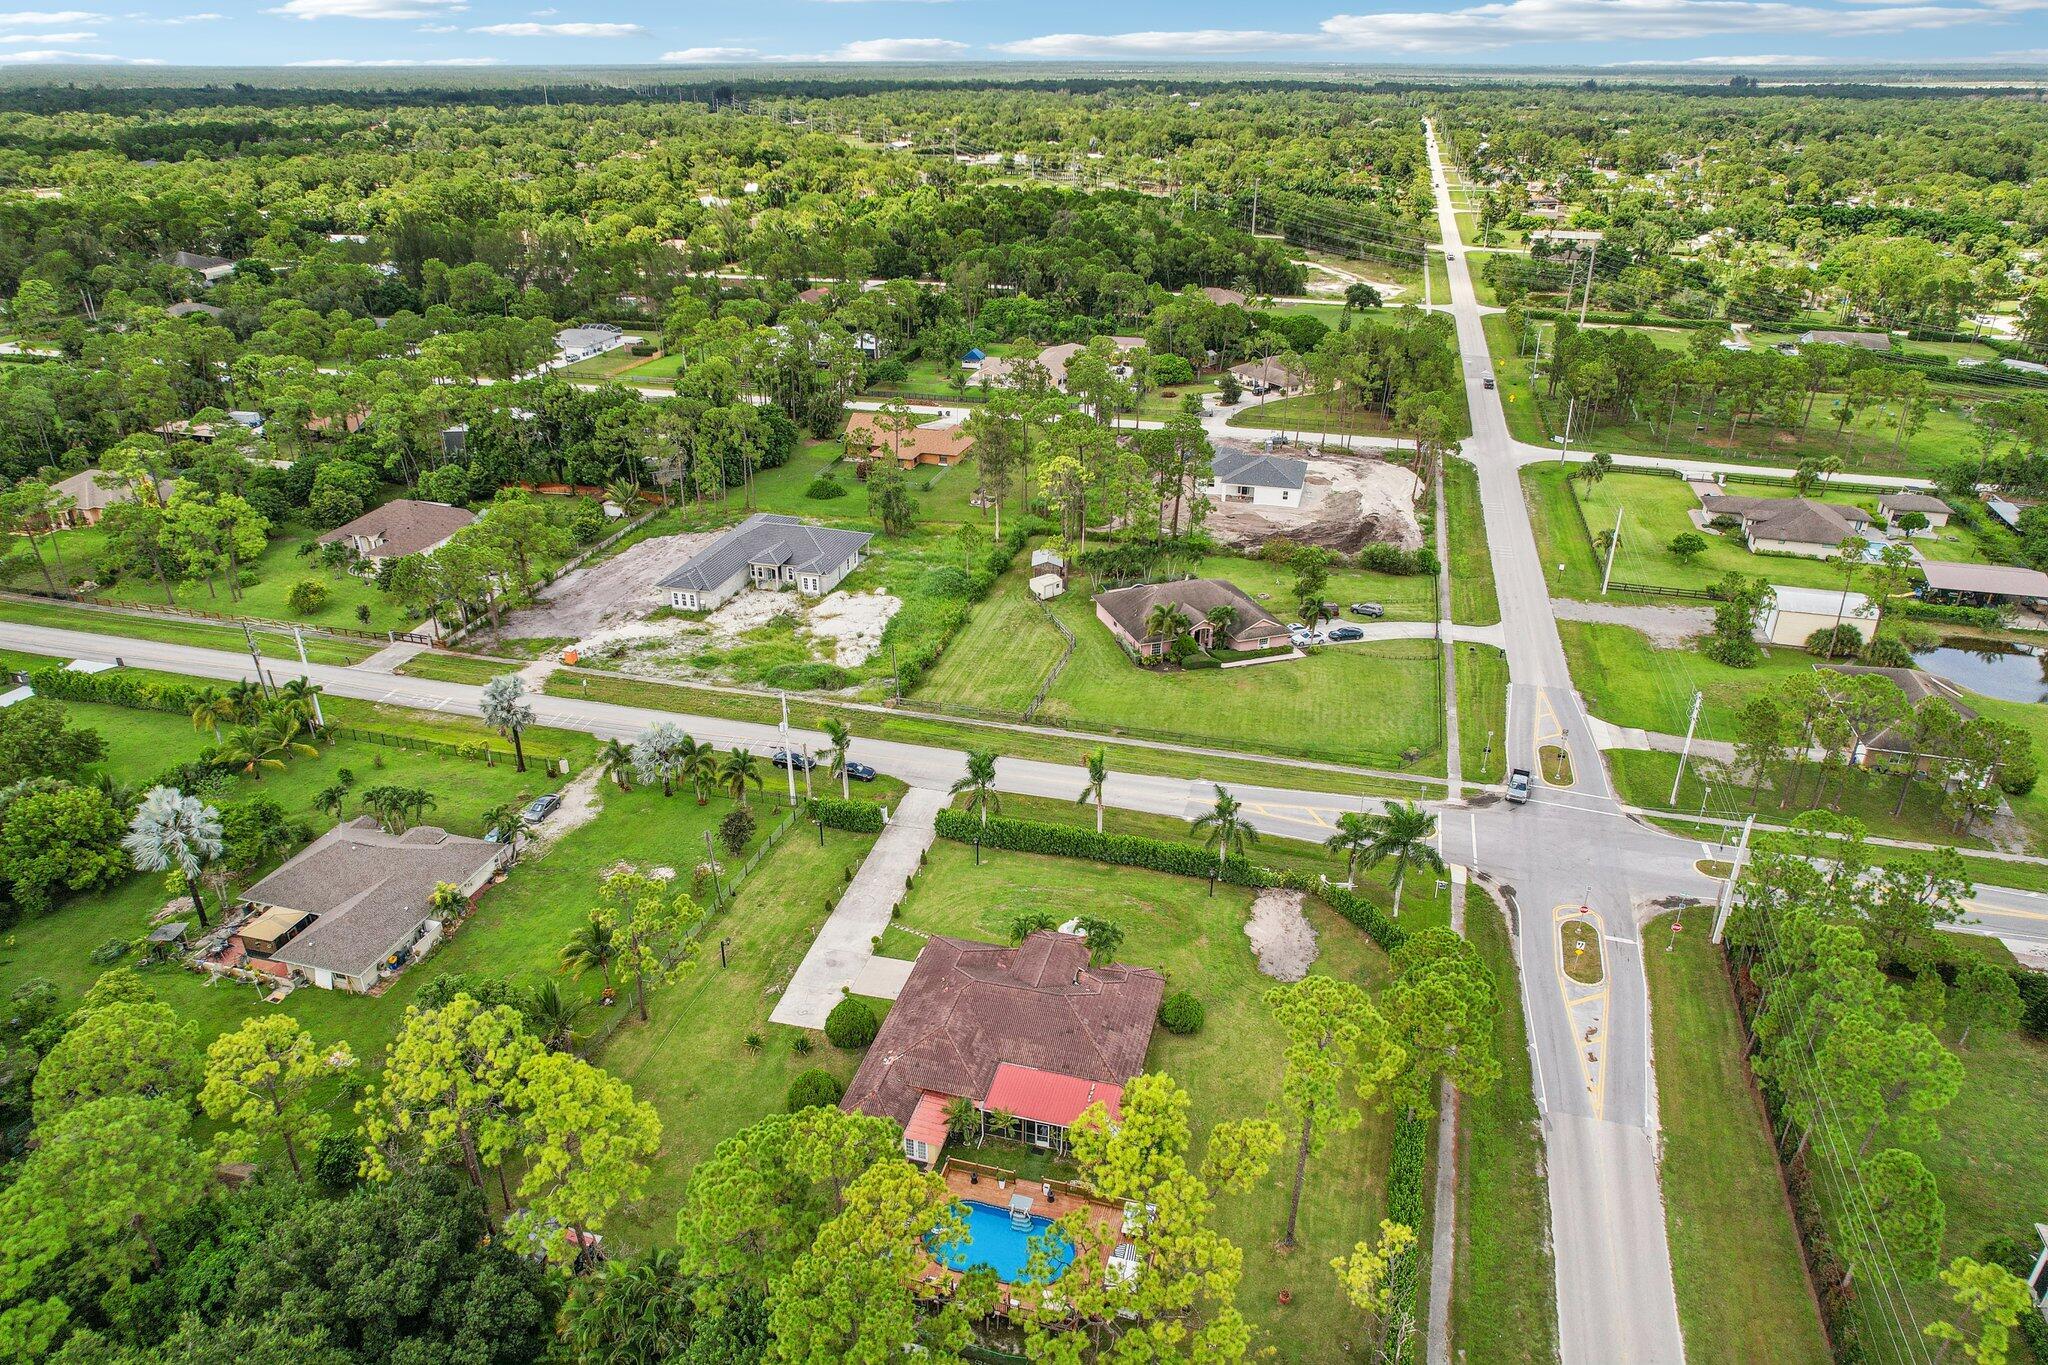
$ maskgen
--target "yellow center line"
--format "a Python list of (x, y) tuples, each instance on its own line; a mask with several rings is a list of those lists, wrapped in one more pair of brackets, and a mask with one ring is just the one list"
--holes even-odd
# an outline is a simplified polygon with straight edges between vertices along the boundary
[[(1602, 943), (1606, 939), (1604, 918), (1588, 906), (1564, 904), (1553, 907), (1554, 934), (1559, 967), (1559, 993), (1572, 1034), (1573, 1048), (1582, 1078), (1585, 1082), (1592, 1118), (1603, 1118), (1608, 1056), (1606, 1025), (1610, 994), (1603, 947), (1602, 978), (1598, 987), (1585, 994), (1573, 995), (1570, 989), (1576, 984), (1565, 969), (1562, 923), (1585, 916), (1590, 919)], [(1594, 1005), (1598, 1031), (1591, 1043), (1594, 1055), (1590, 1063), (1587, 1057), (1589, 1041), (1583, 1034), (1578, 1007)]]
[(2039, 920), (2048, 920), (2048, 913), (1996, 905), (1977, 900), (1965, 901), (1965, 906), (1971, 910), (2001, 916)]

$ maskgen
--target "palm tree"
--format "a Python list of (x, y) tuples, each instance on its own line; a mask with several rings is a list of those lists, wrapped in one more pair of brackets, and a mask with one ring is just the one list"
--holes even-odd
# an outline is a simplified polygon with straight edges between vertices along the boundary
[(183, 880), (202, 928), (209, 924), (200, 891), (200, 877), (206, 866), (221, 856), (224, 846), (219, 812), (196, 797), (186, 795), (173, 787), (152, 786), (135, 812), (122, 844), (136, 867), (143, 871), (177, 871)]
[(240, 717), (240, 707), (234, 700), (212, 687), (206, 687), (195, 695), (190, 715), (194, 730), (210, 730), (217, 745), (221, 742), (221, 726), (223, 722), (233, 723)]
[(524, 728), (534, 722), (534, 710), (521, 700), (525, 691), (524, 681), (517, 674), (505, 674), (492, 679), (484, 686), (480, 699), (481, 716), (485, 722), (512, 740), (515, 751), (515, 770), (522, 773), (526, 770), (521, 736)]
[(850, 799), (850, 779), (849, 766), (852, 737), (850, 730), (842, 720), (835, 717), (825, 720), (823, 728), (829, 742), (830, 765), (829, 774), (841, 777), (843, 799)]
[(630, 753), (636, 776), (642, 782), (660, 781), (664, 797), (672, 795), (674, 782), (680, 771), (684, 756), (693, 743), (680, 727), (668, 722), (661, 722), (649, 727), (631, 744)]
[(129, 785), (114, 776), (102, 771), (94, 774), (92, 784), (107, 800), (108, 804), (115, 809), (124, 812), (132, 812), (142, 798), (143, 790)]
[(279, 705), (288, 709), (299, 718), (314, 735), (319, 735), (323, 727), (323, 717), (317, 698), (324, 689), (303, 677), (288, 679), (279, 688)]
[(527, 831), (529, 822), (524, 812), (525, 808), (522, 802), (514, 800), (493, 807), (484, 814), (484, 828), (486, 836), (496, 835), (496, 842), (515, 846), (519, 837)]
[(559, 955), (564, 970), (576, 976), (593, 967), (600, 970), (607, 997), (612, 993), (612, 965), (619, 955), (612, 929), (600, 919), (593, 917), (574, 933)]
[(1324, 847), (1332, 851), (1347, 854), (1347, 882), (1356, 885), (1356, 863), (1371, 845), (1376, 833), (1374, 817), (1361, 812), (1343, 812), (1338, 817), (1337, 832), (1324, 842)]
[(956, 1096), (948, 1101), (944, 1113), (947, 1130), (954, 1138), (963, 1142), (979, 1133), (982, 1121), (981, 1112), (972, 1099), (964, 1096)]
[(681, 776), (692, 784), (699, 807), (708, 804), (708, 790), (718, 782), (719, 764), (717, 749), (708, 741), (698, 742), (685, 735), (678, 751), (678, 766)]
[(748, 805), (747, 786), (750, 781), (755, 788), (761, 788), (763, 783), (757, 769), (758, 761), (747, 749), (735, 747), (718, 763), (715, 782), (744, 807)]
[(417, 787), (404, 789), (403, 808), (410, 823), (418, 824), (427, 812), (438, 807), (438, 801), (430, 791)]
[(1000, 797), (993, 785), (996, 779), (997, 757), (993, 751), (975, 750), (968, 753), (966, 775), (952, 784), (950, 790), (952, 794), (968, 793), (967, 811), (979, 811), (981, 822), (985, 827), (990, 812), (1000, 814)]
[(1360, 853), (1368, 868), (1390, 859), (1394, 861), (1395, 879), (1393, 913), (1398, 915), (1406, 872), (1412, 867), (1421, 866), (1442, 874), (1446, 863), (1429, 841), (1436, 833), (1438, 819), (1416, 803), (1389, 801), (1384, 814), (1373, 820), (1373, 838)]
[(1205, 847), (1217, 853), (1217, 863), (1210, 874), (1210, 892), (1213, 896), (1217, 876), (1228, 857), (1258, 843), (1260, 834), (1246, 822), (1240, 803), (1219, 784), (1215, 787), (1216, 800), (1212, 809), (1191, 822), (1190, 833), (1202, 837)]
[(1237, 608), (1226, 603), (1210, 608), (1205, 615), (1205, 620), (1212, 628), (1212, 647), (1226, 643), (1235, 626), (1239, 613)]
[(548, 980), (532, 987), (520, 1009), (534, 1035), (551, 1051), (566, 1052), (574, 1045), (574, 1023), (587, 1006), (587, 1002), (575, 1000), (563, 993), (556, 982)]
[(1182, 608), (1174, 604), (1162, 602), (1155, 605), (1147, 615), (1145, 628), (1147, 637), (1162, 640), (1168, 648), (1189, 628), (1189, 618)]
[(231, 685), (225, 693), (232, 709), (225, 718), (237, 723), (247, 723), (256, 717), (267, 697), (259, 683), (245, 678)]
[(214, 757), (216, 762), (260, 781), (262, 768), (282, 769), (284, 765), (281, 759), (275, 756), (275, 750), (266, 746), (264, 739), (250, 726), (239, 725), (228, 730), (217, 747)]
[(615, 737), (606, 741), (597, 756), (602, 776), (616, 783), (621, 791), (630, 791), (634, 761), (632, 747)]
[(345, 809), (350, 790), (347, 784), (337, 782), (322, 789), (316, 796), (313, 803), (316, 809), (329, 814), (338, 821), (345, 813)]
[(1096, 833), (1102, 834), (1104, 822), (1104, 789), (1109, 772), (1105, 749), (1099, 748), (1086, 756), (1087, 784), (1076, 799), (1076, 804), (1087, 803), (1092, 799), (1096, 809)]
[(451, 920), (459, 917), (465, 899), (457, 885), (446, 882), (438, 882), (429, 897), (428, 903), (436, 918), (444, 924)]

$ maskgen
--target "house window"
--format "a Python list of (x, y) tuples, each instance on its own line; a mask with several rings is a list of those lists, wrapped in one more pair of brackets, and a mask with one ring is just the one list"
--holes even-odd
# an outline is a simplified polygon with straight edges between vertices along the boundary
[(1025, 1141), (1034, 1146), (1043, 1147), (1051, 1147), (1057, 1142), (1060, 1129), (1052, 1124), (1034, 1120), (1023, 1120), (1023, 1132)]
[(820, 591), (819, 580), (816, 576), (806, 575), (801, 582), (801, 588), (804, 593), (815, 594)]
[(931, 1159), (930, 1145), (923, 1141), (906, 1137), (903, 1142), (904, 1151), (907, 1158), (917, 1164), (928, 1165)]

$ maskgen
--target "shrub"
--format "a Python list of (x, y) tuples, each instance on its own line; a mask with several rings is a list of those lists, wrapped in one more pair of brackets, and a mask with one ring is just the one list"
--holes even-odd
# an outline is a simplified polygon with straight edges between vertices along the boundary
[(1873, 666), (1900, 668), (1909, 668), (1913, 666), (1913, 655), (1904, 643), (1899, 640), (1887, 637), (1873, 640), (1862, 650), (1862, 661)]
[(295, 582), (288, 591), (285, 604), (295, 615), (310, 616), (321, 610), (328, 602), (330, 595), (328, 586), (320, 580), (308, 578)]
[(826, 1036), (833, 1045), (844, 1050), (858, 1050), (872, 1043), (879, 1029), (879, 1022), (870, 1006), (863, 1000), (850, 996), (840, 999), (829, 1013), (825, 1026)]
[[(1387, 1218), (1416, 1230), (1422, 1228), (1425, 1215), (1424, 1185), (1428, 1124), (1409, 1113), (1397, 1119), (1392, 1146), (1387, 1191)], [(1388, 1269), (1386, 1281), (1390, 1320), (1420, 1321), (1417, 1297), (1420, 1285), (1418, 1247), (1412, 1247), (1400, 1255)], [(1388, 1357), (1396, 1364), (1413, 1358), (1411, 1351), (1404, 1350)]]
[(1192, 365), (1182, 356), (1168, 352), (1152, 355), (1150, 362), (1150, 376), (1155, 384), (1163, 386), (1173, 386), (1193, 383), (1196, 377)]
[(362, 1156), (362, 1144), (355, 1136), (329, 1132), (320, 1138), (315, 1147), (312, 1158), (312, 1174), (322, 1186), (335, 1193), (343, 1193), (355, 1187), (360, 1181), (359, 1166)]
[(791, 1082), (786, 1095), (787, 1108), (792, 1112), (811, 1107), (836, 1106), (844, 1092), (844, 1084), (830, 1073), (820, 1068), (810, 1068), (801, 1073)]
[(128, 940), (116, 938), (107, 940), (90, 951), (89, 958), (93, 963), (102, 965), (111, 964), (127, 954), (133, 945)]
[(919, 595), (942, 598), (965, 598), (970, 595), (971, 583), (969, 575), (961, 569), (953, 566), (940, 566), (924, 571), (912, 591)]
[(828, 474), (820, 474), (805, 488), (805, 496), (810, 499), (821, 500), (837, 499), (846, 496), (847, 489), (835, 478)]
[(731, 855), (738, 856), (752, 839), (756, 831), (756, 819), (750, 807), (737, 805), (721, 819), (718, 828), (719, 841)]
[(819, 662), (780, 664), (764, 673), (762, 680), (764, 686), (795, 691), (832, 691), (849, 686), (853, 680), (848, 671), (838, 665)]
[(886, 359), (875, 364), (868, 369), (868, 380), (874, 384), (899, 384), (908, 380), (908, 368), (902, 361), (895, 359)]
[(2005, 614), (1999, 607), (1972, 607), (1933, 603), (1909, 599), (1898, 603), (1893, 610), (1898, 615), (1910, 619), (1948, 624), (1973, 626), (1983, 629), (1998, 629), (2003, 625)]
[(1158, 1011), (1158, 1023), (1169, 1032), (1181, 1036), (1189, 1036), (1199, 1032), (1205, 1020), (1205, 1010), (1201, 1003), (1188, 991), (1177, 991), (1163, 999)]
[(844, 800), (836, 798), (813, 798), (806, 803), (806, 818), (814, 821), (822, 819), (828, 827), (859, 833), (880, 834), (884, 828), (882, 809), (877, 803), (863, 800)]
[(1810, 653), (1823, 658), (1855, 658), (1861, 651), (1864, 643), (1862, 633), (1847, 623), (1814, 631), (1805, 642), (1805, 648)]

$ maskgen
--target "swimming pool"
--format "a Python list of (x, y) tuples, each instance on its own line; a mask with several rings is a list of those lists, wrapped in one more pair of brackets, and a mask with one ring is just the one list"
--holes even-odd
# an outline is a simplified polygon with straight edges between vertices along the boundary
[(1026, 1280), (1030, 1254), (1029, 1239), (1050, 1234), (1053, 1272), (1061, 1271), (1073, 1258), (1073, 1248), (1065, 1234), (1046, 1217), (1030, 1215), (1027, 1228), (1013, 1227), (1009, 1210), (971, 1201), (961, 1201), (965, 1211), (966, 1237), (948, 1242), (932, 1241), (930, 1248), (934, 1256), (947, 1267), (961, 1272), (986, 1265), (1005, 1283), (1015, 1284)]

